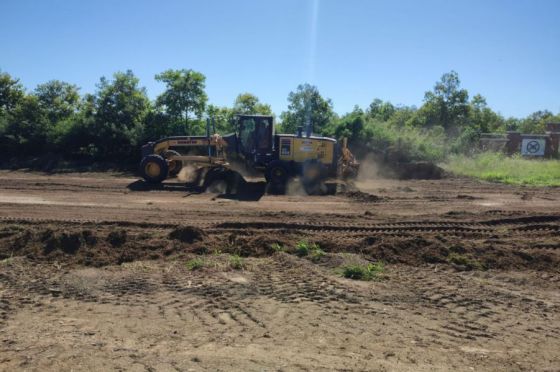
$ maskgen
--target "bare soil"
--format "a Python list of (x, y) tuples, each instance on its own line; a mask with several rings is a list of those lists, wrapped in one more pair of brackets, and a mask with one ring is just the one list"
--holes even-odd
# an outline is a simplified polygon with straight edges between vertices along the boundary
[[(560, 370), (560, 189), (517, 187), (450, 178), (439, 180), (374, 180), (357, 182), (356, 188), (330, 196), (268, 195), (261, 180), (249, 180), (246, 194), (235, 196), (196, 192), (173, 180), (155, 189), (130, 176), (107, 173), (49, 174), (0, 170), (0, 370), (360, 370)], [(383, 261), (386, 270), (371, 282), (355, 281), (341, 277), (341, 266)], [(296, 256), (295, 244), (303, 240), (319, 244), (326, 254), (315, 258)], [(203, 266), (191, 271), (186, 263), (196, 258)], [(241, 255), (241, 267), (232, 264), (232, 255)]]

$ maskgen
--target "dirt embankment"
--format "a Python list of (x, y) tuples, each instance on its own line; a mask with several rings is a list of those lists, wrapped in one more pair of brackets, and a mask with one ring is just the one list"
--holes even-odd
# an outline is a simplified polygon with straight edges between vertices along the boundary
[(38, 261), (42, 260), (97, 267), (140, 260), (154, 260), (168, 257), (179, 258), (189, 254), (209, 254), (217, 252), (259, 257), (275, 254), (278, 245), (288, 252), (293, 252), (298, 241), (304, 240), (317, 243), (328, 253), (357, 253), (369, 260), (390, 263), (402, 263), (415, 266), (435, 264), (448, 265), (461, 270), (517, 269), (557, 270), (560, 266), (560, 243), (557, 238), (560, 216), (543, 216), (539, 219), (548, 221), (535, 225), (534, 219), (520, 220), (488, 220), (483, 224), (463, 224), (452, 222), (423, 223), (419, 222), (358, 226), (360, 225), (284, 222), (224, 222), (203, 228), (192, 226), (118, 224), (71, 223), (55, 224), (49, 222), (29, 224), (24, 221), (3, 223), (0, 228), (0, 259), (21, 256)]

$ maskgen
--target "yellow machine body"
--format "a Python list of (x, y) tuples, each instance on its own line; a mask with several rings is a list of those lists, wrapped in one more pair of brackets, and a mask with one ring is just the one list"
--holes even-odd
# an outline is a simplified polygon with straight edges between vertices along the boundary
[(334, 163), (336, 141), (334, 139), (321, 137), (299, 137), (291, 135), (278, 135), (279, 154), (278, 155), (280, 160), (287, 161), (293, 161), (297, 163), (302, 163), (306, 160), (311, 159), (315, 159), (321, 163), (326, 165), (330, 165)]

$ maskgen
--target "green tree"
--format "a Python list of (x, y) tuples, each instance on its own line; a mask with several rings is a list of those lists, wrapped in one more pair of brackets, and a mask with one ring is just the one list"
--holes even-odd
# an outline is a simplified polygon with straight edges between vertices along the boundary
[(13, 145), (18, 146), (17, 150), (19, 154), (39, 154), (44, 150), (47, 143), (47, 137), (49, 126), (48, 120), (46, 114), (42, 109), (37, 98), (32, 95), (27, 95), (22, 97), (17, 105), (12, 108), (7, 118), (7, 122), (4, 131), (4, 135), (9, 138)]
[(138, 145), (138, 141), (142, 136), (144, 120), (150, 108), (150, 102), (147, 96), (145, 88), (139, 86), (139, 79), (129, 70), (124, 73), (120, 72), (114, 73), (112, 82), (102, 76), (95, 99), (95, 111), (94, 115), (95, 121), (92, 136), (96, 140), (95, 145), (98, 151), (98, 157), (107, 158), (114, 156), (130, 156), (134, 147)]
[(288, 99), (288, 110), (281, 114), (283, 130), (287, 132), (295, 132), (299, 126), (305, 127), (309, 123), (313, 131), (320, 134), (328, 124), (335, 116), (333, 112), (332, 103), (330, 99), (324, 99), (320, 94), (317, 87), (308, 84), (304, 84), (298, 86), (295, 92), (290, 92)]
[(372, 118), (377, 119), (384, 122), (389, 120), (393, 115), (396, 111), (395, 107), (392, 103), (388, 102), (384, 102), (383, 100), (377, 98), (372, 101), (367, 110), (367, 115)]
[(8, 112), (13, 109), (22, 100), (25, 95), (25, 91), (22, 85), (20, 84), (19, 79), (15, 79), (11, 77), (8, 73), (2, 73), (0, 70), (0, 114)]
[(165, 91), (156, 99), (156, 105), (164, 110), (169, 116), (175, 120), (183, 122), (185, 126), (185, 130), (187, 134), (193, 134), (202, 128), (193, 128), (194, 120), (190, 120), (192, 115), (200, 122), (205, 109), (208, 98), (205, 92), (205, 76), (201, 73), (191, 70), (173, 70), (169, 69), (155, 76), (155, 80), (165, 83), (166, 87)]
[(497, 132), (506, 130), (505, 125), (505, 121), (503, 117), (492, 110), (488, 106), (485, 98), (479, 94), (477, 94), (471, 99), (470, 106), (471, 106), (470, 113), (470, 127), (471, 127), (481, 133)]
[(363, 140), (364, 132), (363, 132), (366, 120), (366, 115), (360, 107), (355, 106), (352, 112), (346, 114), (339, 118), (334, 118), (323, 130), (323, 134), (329, 136), (333, 136), (339, 139), (344, 137), (349, 139), (352, 144), (356, 144), (358, 141)]
[(238, 95), (234, 103), (233, 111), (237, 114), (241, 114), (254, 115), (258, 114), (263, 115), (272, 115), (272, 111), (270, 105), (261, 103), (258, 97), (250, 93), (243, 93)]
[(40, 105), (47, 115), (51, 124), (54, 125), (61, 120), (66, 119), (77, 112), (80, 100), (79, 89), (76, 85), (71, 84), (57, 80), (53, 80), (46, 83), (38, 85), (33, 93), (38, 99)]
[(547, 110), (540, 110), (531, 114), (527, 117), (523, 119), (519, 122), (517, 130), (521, 131), (522, 133), (535, 134), (541, 134), (545, 132), (546, 128), (546, 123), (551, 122), (556, 122), (560, 121), (560, 115), (556, 116), (551, 112)]
[(470, 108), (468, 98), (468, 91), (460, 88), (460, 80), (458, 75), (454, 70), (443, 75), (440, 80), (435, 85), (433, 90), (425, 93), (424, 104), (419, 111), (421, 125), (430, 127), (440, 125), (445, 128), (449, 134), (457, 134), (463, 126), (467, 124)]
[(234, 131), (232, 124), (234, 114), (237, 113), (234, 109), (232, 109), (225, 107), (219, 107), (215, 105), (209, 104), (206, 111), (208, 117), (212, 119), (216, 127), (216, 131), (221, 134), (230, 133)]

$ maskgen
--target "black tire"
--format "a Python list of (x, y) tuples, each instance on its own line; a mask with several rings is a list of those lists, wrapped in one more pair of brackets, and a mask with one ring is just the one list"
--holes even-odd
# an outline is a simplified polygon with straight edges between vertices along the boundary
[(290, 177), (289, 171), (286, 165), (282, 161), (277, 160), (270, 162), (265, 171), (265, 178), (267, 182), (273, 185), (278, 186), (285, 186), (288, 181)]
[(152, 154), (147, 156), (142, 159), (140, 166), (140, 171), (142, 176), (147, 182), (152, 183), (160, 183), (167, 178), (169, 171), (167, 161), (161, 156)]
[[(171, 160), (173, 161), (168, 161), (169, 175), (174, 176), (175, 176), (179, 173), (182, 168), (183, 165), (181, 161), (177, 160)], [(182, 155), (178, 152), (174, 150), (167, 150), (162, 153), (163, 158), (167, 159), (171, 157), (172, 156), (178, 156)]]

